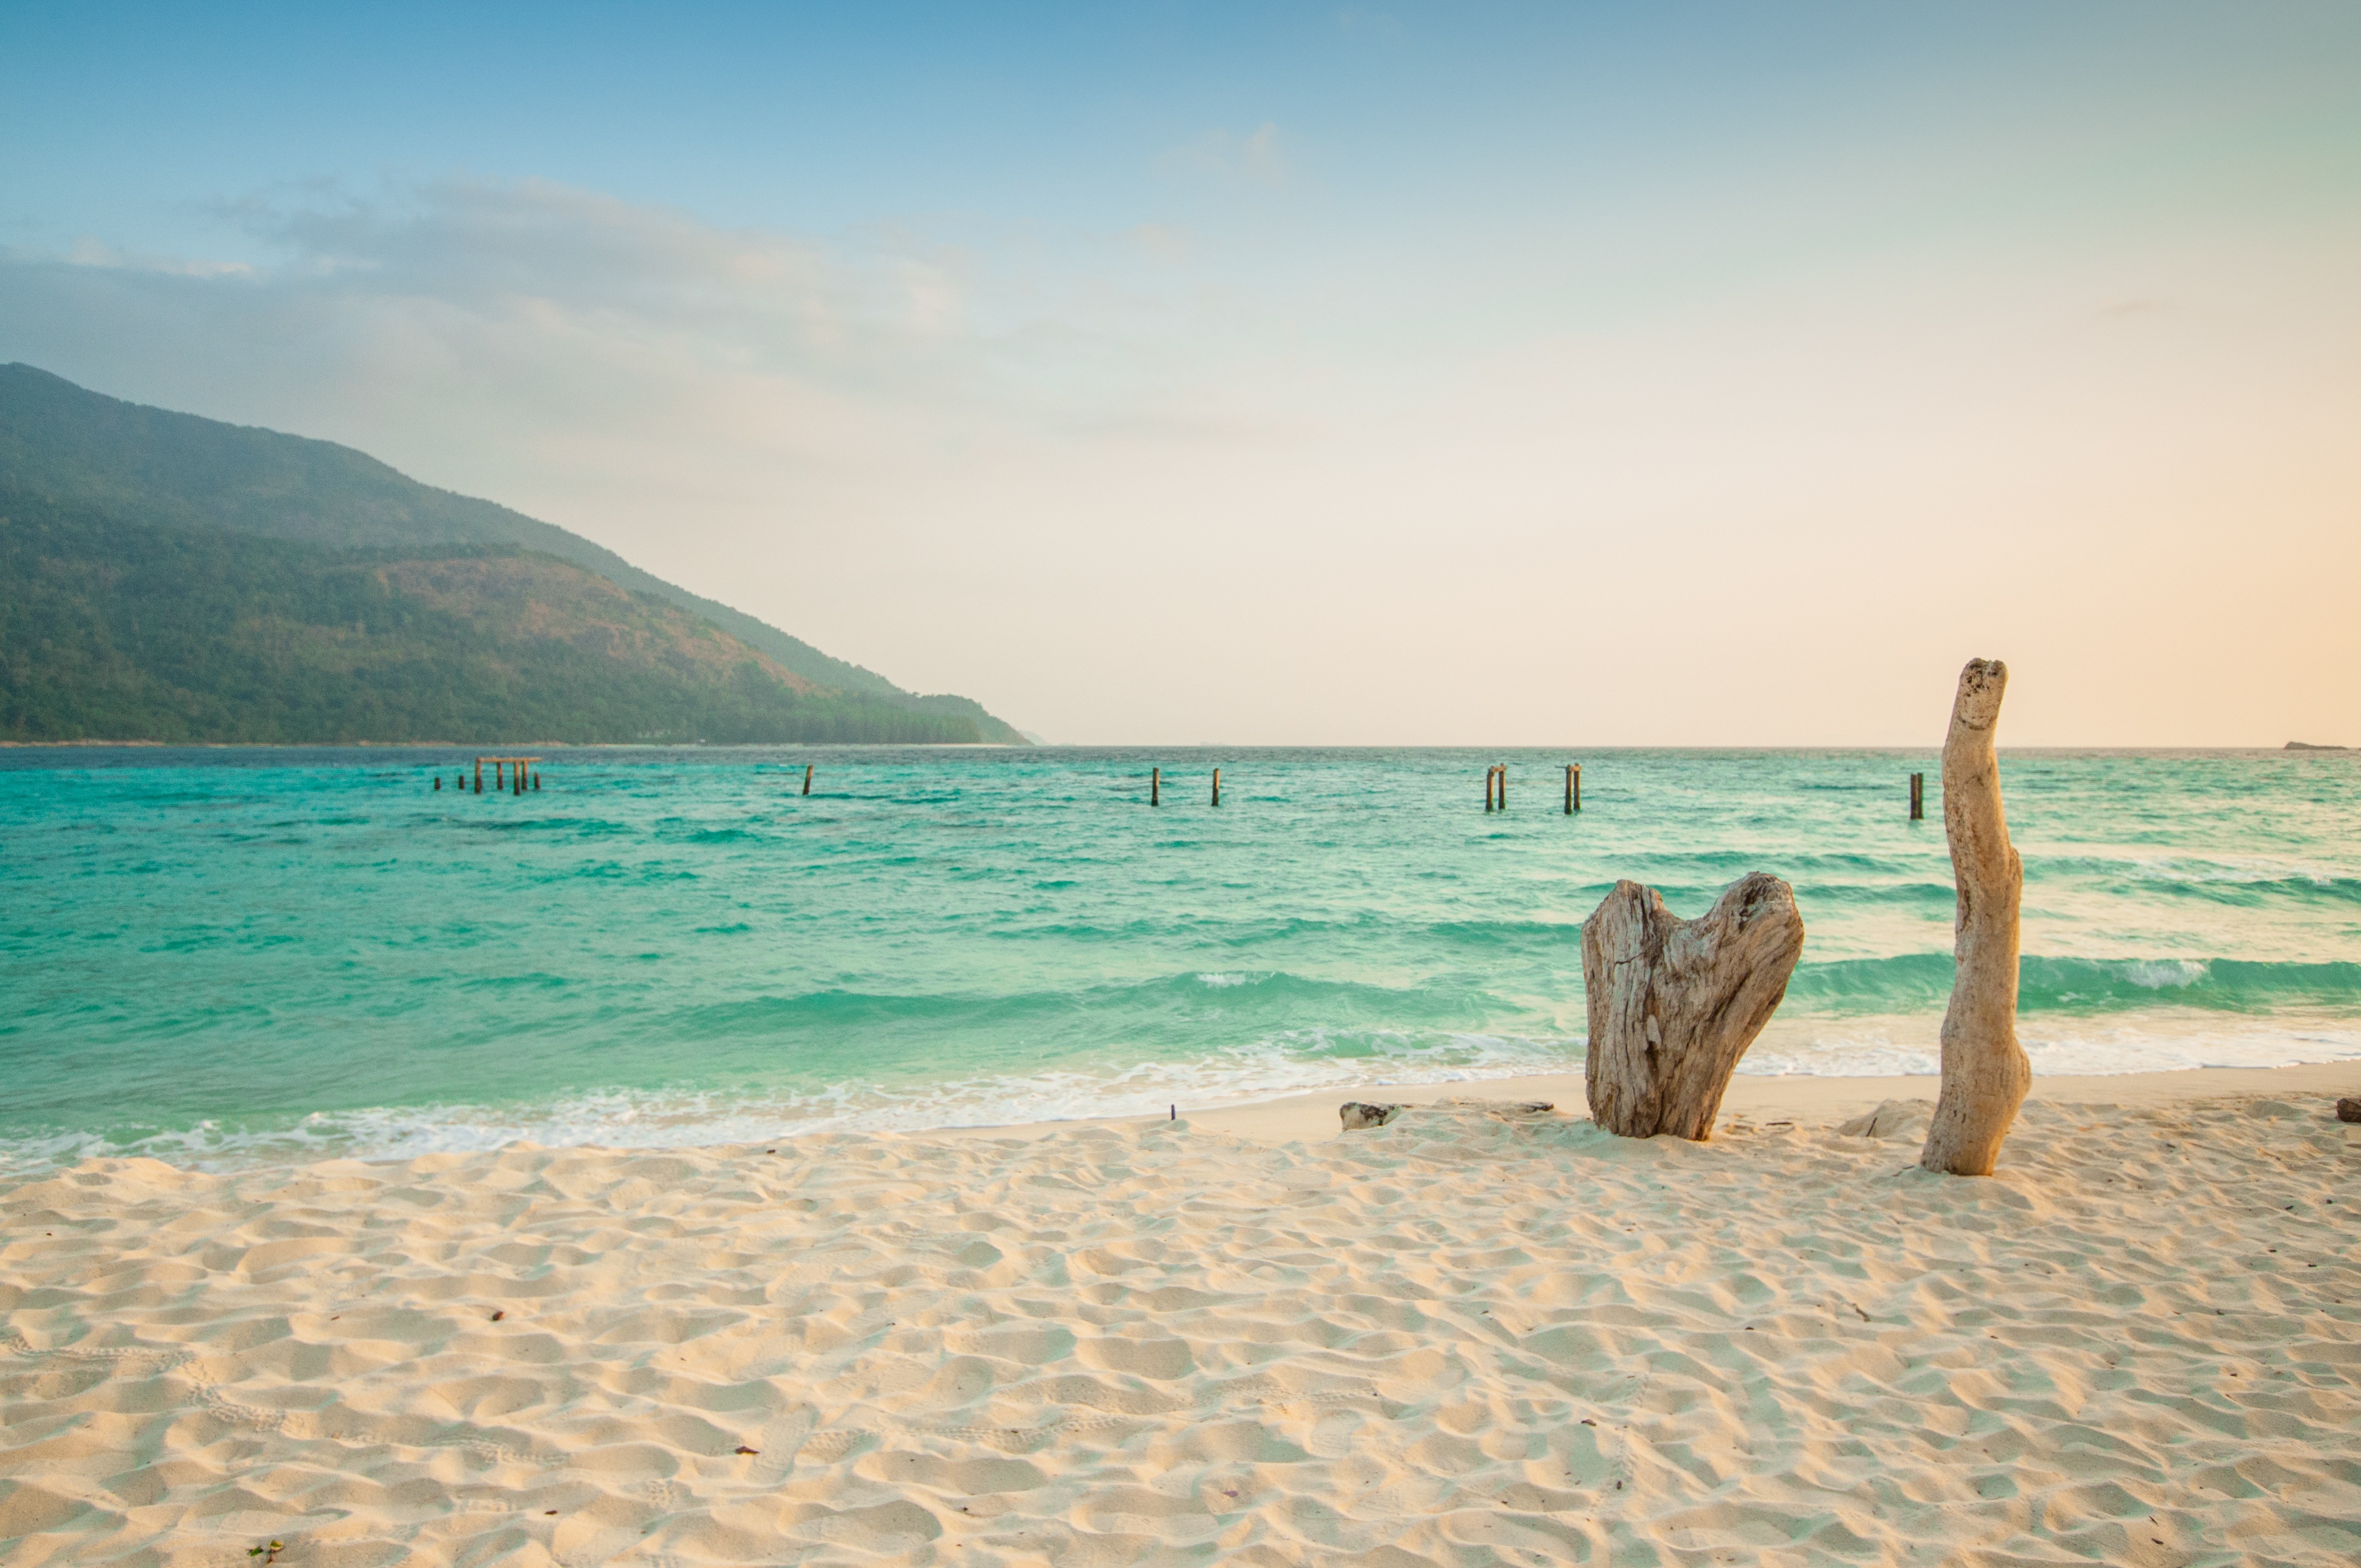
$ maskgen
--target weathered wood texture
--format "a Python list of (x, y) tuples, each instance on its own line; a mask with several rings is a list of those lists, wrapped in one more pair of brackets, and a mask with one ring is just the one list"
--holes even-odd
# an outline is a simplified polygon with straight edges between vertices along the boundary
[(1920, 1163), (1928, 1169), (1961, 1175), (1989, 1175), (2031, 1082), (2030, 1063), (2015, 1037), (2022, 863), (2008, 837), (1996, 758), (1996, 726), (2007, 676), (2004, 663), (1977, 659), (1963, 669), (1942, 757), (1943, 814), (1957, 884), (1954, 985), (1941, 1030), (1940, 1090)]
[(1686, 922), (1673, 916), (1655, 890), (1630, 881), (1620, 881), (1584, 925), (1582, 948), (1589, 1032), (1585, 1083), (1594, 1121), (1614, 1133), (1637, 1138), (1669, 1134), (1698, 1141), (1707, 1140), (1734, 1068), (1777, 1006), (1802, 949), (1805, 930), (1788, 883), (1759, 872), (1732, 883), (1706, 915)]
[(1391, 1124), (1407, 1113), (1415, 1113), (1421, 1121), (1448, 1118), (1482, 1118), (1503, 1122), (1530, 1121), (1553, 1114), (1555, 1106), (1549, 1102), (1499, 1102), (1461, 1097), (1448, 1097), (1422, 1104), (1345, 1102), (1339, 1108), (1343, 1131), (1350, 1132)]

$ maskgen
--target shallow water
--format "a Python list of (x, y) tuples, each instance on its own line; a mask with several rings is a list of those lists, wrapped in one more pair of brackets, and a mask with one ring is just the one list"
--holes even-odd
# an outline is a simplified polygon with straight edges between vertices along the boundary
[[(1931, 751), (1584, 751), (1583, 812), (1562, 813), (1563, 752), (1432, 751), (549, 750), (540, 794), (455, 793), (456, 750), (139, 750), (0, 751), (0, 1161), (139, 1150), (182, 1161), (544, 1143), (694, 1143), (776, 1136), (818, 1127), (906, 1127), (1148, 1112), (1332, 1084), (1578, 1069), (1584, 1023), (1578, 923), (1618, 876), (1652, 883), (1686, 916), (1746, 870), (1792, 881), (1809, 935), (1789, 997), (1744, 1070), (1840, 1074), (1929, 1071), (1949, 979), (1952, 894)], [(2003, 757), (2007, 809), (2026, 868), (2022, 1031), (2039, 1072), (2110, 1071), (2361, 1058), (2361, 759), (2353, 754), (2026, 752)], [(1510, 809), (1483, 812), (1483, 767), (1510, 764)], [(1927, 772), (1929, 821), (1906, 821), (1905, 777)], [(1148, 807), (1147, 770), (1162, 764), (1166, 804)]]

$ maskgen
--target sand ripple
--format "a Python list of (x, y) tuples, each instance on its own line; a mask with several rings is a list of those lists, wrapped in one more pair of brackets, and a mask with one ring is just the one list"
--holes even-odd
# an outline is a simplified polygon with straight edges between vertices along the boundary
[(2354, 1248), (2361, 1138), (2309, 1106), (2246, 1099), (2137, 1111), (2034, 1105), (1993, 1181), (1927, 1177), (1907, 1141), (1742, 1124), (1708, 1146), (1613, 1141), (1579, 1121), (1429, 1110), (1330, 1142), (1270, 1146), (1174, 1124), (1021, 1137), (840, 1136), (763, 1149), (647, 1154), (528, 1150), (208, 1177), (143, 1160), (98, 1162), (0, 1191), (0, 1556), (9, 1563), (236, 1563), (273, 1538), (285, 1563), (2355, 1563), (2361, 1547), (2361, 1276)]

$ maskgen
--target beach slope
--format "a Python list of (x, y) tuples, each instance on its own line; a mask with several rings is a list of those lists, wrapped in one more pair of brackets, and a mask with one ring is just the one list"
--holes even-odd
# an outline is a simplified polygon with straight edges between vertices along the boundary
[(1177, 1122), (1018, 1135), (828, 1136), (757, 1148), (663, 1153), (534, 1150), (203, 1176), (146, 1161), (99, 1162), (1, 1189), (0, 1556), (12, 1564), (236, 1563), (275, 1539), (283, 1563), (2353, 1563), (2361, 1552), (2361, 1274), (2353, 1247), (2361, 1139), (2318, 1099), (2246, 1095), (2124, 1106), (2035, 1101), (1990, 1180), (1928, 1175), (1913, 1141), (1737, 1116), (1711, 1145), (1612, 1139), (1579, 1119), (1432, 1106), (1346, 1135), (1277, 1144)]

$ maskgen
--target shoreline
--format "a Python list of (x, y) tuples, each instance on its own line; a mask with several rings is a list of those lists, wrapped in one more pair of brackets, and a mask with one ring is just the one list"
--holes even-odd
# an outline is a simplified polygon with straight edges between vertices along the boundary
[[(1453, 1099), (1548, 1103), (1556, 1116), (1588, 1123), (1584, 1076), (1578, 1071), (1418, 1081), (1367, 1080), (1210, 1103), (1176, 1101), (1165, 1114), (1148, 1113), (886, 1127), (786, 1123), (762, 1134), (641, 1143), (539, 1142), (528, 1132), (503, 1143), (437, 1147), (256, 1151), (181, 1158), (153, 1147), (39, 1157), (0, 1167), (0, 1191), (63, 1172), (143, 1161), (186, 1173), (227, 1177), (259, 1171), (298, 1171), (345, 1162), (383, 1170), (420, 1161), (495, 1157), (511, 1151), (626, 1157), (744, 1153), (824, 1141), (1037, 1140), (1083, 1131), (1153, 1129), (1172, 1120), (1261, 1145), (1322, 1144), (1340, 1135), (1339, 1106), (1347, 1102), (1424, 1106)], [(2332, 1106), (2339, 1097), (2361, 1095), (2361, 1058), (2263, 1068), (2212, 1067), (2129, 1073), (2037, 1076), (2026, 1103), (2154, 1109), (2237, 1096), (2275, 1096)], [(1893, 1101), (1931, 1108), (1940, 1085), (1937, 1075), (1740, 1075), (1733, 1078), (1716, 1119), (1716, 1136), (1736, 1125), (1789, 1124), (1825, 1131)]]
[[(1375, 1082), (1341, 1090), (1292, 1094), (1227, 1107), (1181, 1112), (1198, 1125), (1265, 1143), (1333, 1136), (1339, 1132), (1337, 1106), (1346, 1101), (1421, 1105), (1456, 1097), (1550, 1102), (1560, 1113), (1587, 1118), (1584, 1077), (1578, 1072), (1437, 1083), (1389, 1084)], [(2157, 1108), (2233, 1095), (2361, 1095), (2361, 1060), (2260, 1068), (2206, 1068), (2107, 1075), (2061, 1075), (2034, 1080), (2026, 1102)], [(1748, 1077), (1733, 1076), (1717, 1119), (1718, 1129), (1735, 1117), (1764, 1124), (1783, 1116), (1803, 1124), (1835, 1124), (1892, 1100), (1933, 1102), (1940, 1083), (1936, 1076), (1822, 1077), (1795, 1074)], [(1084, 1124), (1044, 1123), (961, 1132), (1036, 1133)]]

